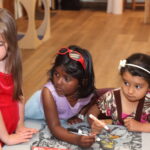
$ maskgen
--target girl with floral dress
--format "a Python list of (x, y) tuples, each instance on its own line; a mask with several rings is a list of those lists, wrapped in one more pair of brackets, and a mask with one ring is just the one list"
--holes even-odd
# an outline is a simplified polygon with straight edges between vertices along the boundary
[[(92, 114), (98, 117), (100, 113), (103, 113), (112, 118), (112, 123), (115, 124), (122, 125), (126, 126), (129, 131), (150, 132), (150, 78), (150, 56), (145, 54), (139, 53), (135, 53), (129, 57), (125, 60), (121, 60), (119, 66), (121, 78), (122, 79), (120, 88), (111, 90), (106, 93), (98, 99), (97, 104), (93, 105), (89, 111), (88, 110), (88, 114)], [(89, 122), (92, 126), (93, 130), (102, 129), (102, 126), (96, 123), (98, 122), (94, 121), (93, 121), (89, 118), (88, 117)]]

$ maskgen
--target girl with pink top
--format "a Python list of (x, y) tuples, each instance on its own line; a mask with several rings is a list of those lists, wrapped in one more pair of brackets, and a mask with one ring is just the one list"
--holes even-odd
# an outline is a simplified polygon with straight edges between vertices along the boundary
[(88, 147), (92, 145), (95, 141), (95, 135), (83, 136), (71, 133), (66, 129), (61, 126), (60, 120), (67, 120), (71, 124), (81, 122), (87, 110), (92, 102), (93, 97), (95, 92), (93, 67), (91, 55), (88, 51), (77, 46), (70, 46), (67, 48), (63, 48), (58, 51), (55, 61), (52, 67), (48, 72), (48, 82), (44, 86), (44, 88), (36, 93), (29, 100), (26, 105), (25, 112), (25, 117), (35, 119), (43, 119), (45, 118), (49, 128), (53, 135), (59, 139), (83, 147)]
[[(113, 124), (117, 124), (126, 126), (129, 131), (150, 132), (150, 56), (145, 54), (139, 53), (135, 53), (129, 57), (125, 60), (121, 60), (119, 66), (121, 78), (122, 79), (121, 84), (121, 88), (111, 90), (106, 93), (98, 99), (97, 103), (92, 106), (88, 112), (88, 114), (94, 114), (97, 118), (99, 114), (102, 113), (106, 114), (107, 116), (111, 116)], [(102, 129), (102, 126), (98, 125), (95, 121), (92, 121), (89, 117), (88, 120), (92, 127), (94, 131), (99, 130), (97, 129)]]

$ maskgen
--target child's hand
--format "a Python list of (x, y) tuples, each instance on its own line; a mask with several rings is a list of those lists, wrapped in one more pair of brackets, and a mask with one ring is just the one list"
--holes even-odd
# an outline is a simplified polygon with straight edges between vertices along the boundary
[(124, 124), (126, 128), (130, 131), (139, 131), (139, 130), (141, 127), (141, 123), (131, 118), (128, 118), (124, 119)]
[(76, 116), (70, 119), (69, 118), (67, 122), (69, 123), (67, 124), (74, 124), (82, 122), (82, 119), (81, 119)]
[(22, 143), (27, 142), (32, 138), (32, 134), (29, 132), (19, 132), (21, 133), (13, 134), (9, 135), (7, 141), (5, 143), (8, 145), (12, 145)]
[(100, 132), (104, 127), (95, 121), (93, 121), (91, 127), (91, 132), (94, 134), (99, 134)]
[(90, 147), (95, 141), (95, 134), (92, 135), (92, 134), (88, 136), (83, 136), (83, 135), (78, 137), (77, 143), (78, 142), (77, 144), (82, 147)]
[(38, 132), (38, 130), (33, 128), (28, 128), (24, 126), (20, 126), (16, 129), (16, 133), (27, 133), (34, 134)]

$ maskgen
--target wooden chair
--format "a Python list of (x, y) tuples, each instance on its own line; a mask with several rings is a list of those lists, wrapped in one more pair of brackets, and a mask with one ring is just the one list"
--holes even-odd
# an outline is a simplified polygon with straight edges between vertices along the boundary
[(132, 10), (135, 10), (137, 6), (138, 7), (141, 6), (139, 7), (144, 7), (145, 6), (145, 2), (137, 2), (136, 0), (132, 0), (132, 4), (131, 2), (132, 6)]
[(124, 0), (123, 3), (123, 9), (125, 9), (127, 5), (127, 0)]
[(19, 41), (19, 47), (23, 49), (35, 49), (50, 38), (50, 14), (49, 9), (50, 3), (49, 5), (49, 0), (42, 0), (44, 7), (44, 18), (42, 24), (36, 29), (35, 19), (35, 15), (36, 3), (37, 0), (30, 0), (30, 2), (26, 0), (18, 0), (24, 7), (27, 13), (28, 17), (28, 28), (26, 33), (18, 33)]

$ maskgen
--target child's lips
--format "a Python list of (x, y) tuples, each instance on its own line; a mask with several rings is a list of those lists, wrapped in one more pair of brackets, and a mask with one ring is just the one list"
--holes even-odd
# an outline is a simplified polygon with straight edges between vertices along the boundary
[(61, 90), (63, 89), (59, 88), (56, 87), (57, 92), (58, 91), (63, 91)]
[(62, 92), (64, 91), (60, 88), (57, 88), (56, 86), (56, 91), (60, 94), (64, 93)]
[(136, 97), (132, 95), (128, 95), (127, 93), (126, 97), (131, 100), (134, 100), (135, 98)]
[(133, 96), (127, 95), (127, 97), (133, 99), (135, 97)]

